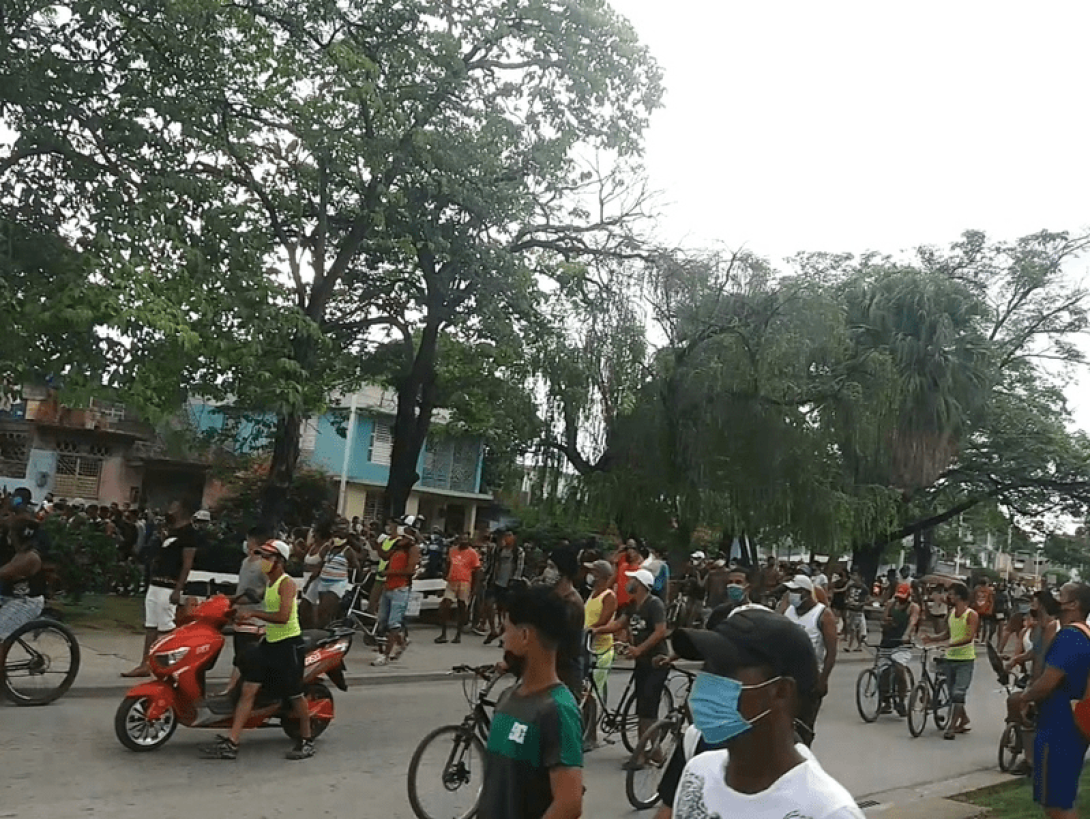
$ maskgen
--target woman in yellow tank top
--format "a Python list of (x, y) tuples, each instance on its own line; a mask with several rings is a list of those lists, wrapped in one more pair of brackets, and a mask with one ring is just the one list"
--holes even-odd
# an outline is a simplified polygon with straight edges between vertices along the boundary
[(268, 577), (263, 609), (247, 612), (245, 619), (265, 624), (265, 638), (251, 650), (241, 669), (243, 683), (239, 700), (235, 708), (232, 727), (229, 736), (199, 747), (202, 757), (218, 759), (236, 759), (242, 731), (251, 714), (257, 694), (264, 686), (292, 702), (293, 716), (299, 720), (301, 738), (287, 755), (288, 759), (306, 759), (314, 755), (309, 712), (303, 692), (303, 644), (298, 616), (296, 583), (285, 571), (291, 548), (281, 540), (271, 540), (258, 548), (262, 570)]
[[(613, 573), (613, 566), (607, 560), (599, 560), (585, 566), (590, 570), (593, 579), (591, 593), (584, 604), (584, 628), (595, 634), (591, 643), (592, 652), (591, 661), (593, 665), (592, 677), (605, 702), (607, 694), (607, 685), (609, 673), (614, 660), (614, 634), (600, 631), (612, 622), (617, 609), (617, 598), (610, 586)], [(587, 739), (586, 751), (597, 746), (596, 729), (597, 716), (593, 711), (587, 720), (592, 727)], [(588, 701), (591, 708), (595, 709), (595, 699), (591, 696)]]

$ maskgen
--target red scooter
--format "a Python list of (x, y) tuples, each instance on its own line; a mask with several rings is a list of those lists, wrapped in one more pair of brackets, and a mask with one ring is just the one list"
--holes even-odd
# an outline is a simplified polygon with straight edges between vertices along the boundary
[[(235, 614), (230, 599), (219, 595), (198, 604), (176, 629), (152, 645), (149, 664), (155, 680), (142, 683), (129, 690), (115, 714), (115, 732), (120, 742), (132, 751), (143, 752), (159, 749), (170, 739), (179, 724), (200, 728), (230, 728), (238, 695), (220, 697), (205, 697), (205, 673), (213, 667), (225, 643), (222, 631)], [(333, 694), (319, 679), (324, 675), (342, 691), (346, 690), (344, 658), (351, 646), (353, 632), (349, 630), (321, 631), (303, 631), (305, 652), (304, 691), (311, 719), (312, 737), (317, 738), (334, 718)], [(288, 701), (261, 691), (245, 728), (266, 727), (277, 724), (293, 739), (299, 739), (298, 721), (291, 716), (291, 707)]]

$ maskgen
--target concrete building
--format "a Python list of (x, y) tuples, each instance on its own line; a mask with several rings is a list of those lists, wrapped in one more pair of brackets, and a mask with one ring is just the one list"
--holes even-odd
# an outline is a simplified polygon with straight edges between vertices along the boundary
[(206, 464), (169, 455), (153, 428), (119, 406), (92, 400), (87, 408), (70, 408), (60, 403), (56, 392), (46, 387), (25, 387), (20, 399), (0, 405), (0, 487), (9, 492), (26, 487), (37, 504), (50, 492), (57, 498), (81, 498), (101, 504), (146, 504), (160, 509), (174, 498), (184, 494), (194, 499), (202, 498), (207, 472)]
[[(394, 391), (367, 385), (355, 393), (333, 395), (327, 413), (304, 422), (301, 438), (301, 462), (324, 470), (344, 487), (340, 495), (340, 512), (348, 517), (358, 516), (365, 520), (380, 519), (385, 502), (384, 491), (388, 479), (393, 445), (392, 425), (397, 403)], [(447, 429), (449, 413), (438, 409), (433, 416), (432, 428), (415, 468), (421, 477), (408, 499), (406, 513), (424, 515), (428, 528), (438, 527), (448, 532), (474, 531), (479, 510), (491, 504), (493, 495), (482, 490), (481, 482), (484, 448), (481, 437), (459, 435)], [(242, 452), (267, 445), (268, 423), (258, 423), (228, 405), (192, 400), (189, 406), (190, 420), (199, 431), (227, 431), (233, 439), (235, 451)]]

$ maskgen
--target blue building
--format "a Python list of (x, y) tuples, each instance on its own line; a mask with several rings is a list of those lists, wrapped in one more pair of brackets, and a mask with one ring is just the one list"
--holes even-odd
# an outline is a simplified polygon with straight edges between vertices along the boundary
[[(328, 472), (333, 480), (343, 480), (344, 488), (340, 501), (341, 513), (350, 518), (358, 515), (364, 520), (379, 519), (383, 508), (393, 445), (392, 429), (397, 395), (380, 387), (366, 386), (354, 394), (332, 396), (327, 414), (304, 421), (301, 439), (301, 462)], [(484, 447), (481, 437), (447, 434), (445, 426), (450, 416), (438, 409), (417, 464), (419, 479), (407, 502), (406, 513), (424, 515), (428, 528), (438, 527), (448, 532), (473, 531), (479, 510), (492, 502), (492, 495), (482, 491), (481, 481)], [(268, 444), (268, 426), (245, 420), (225, 406), (193, 400), (189, 408), (192, 423), (201, 431), (217, 430), (232, 433), (237, 452)]]

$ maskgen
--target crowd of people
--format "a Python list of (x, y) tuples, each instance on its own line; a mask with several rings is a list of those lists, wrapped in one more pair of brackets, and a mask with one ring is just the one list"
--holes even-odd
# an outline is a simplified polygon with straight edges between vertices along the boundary
[[(445, 580), (437, 643), (459, 643), (470, 633), (505, 650), (497, 669), (515, 674), (519, 681), (498, 702), (487, 749), (490, 760), (478, 814), (484, 819), (582, 815), (582, 756), (598, 748), (594, 731), (583, 737), (587, 680), (605, 692), (616, 657), (632, 659), (636, 714), (642, 734), (655, 721), (672, 662), (682, 659), (704, 663), (689, 700), (694, 736), (667, 761), (655, 747), (626, 761), (626, 767), (665, 766), (658, 819), (720, 815), (779, 816), (789, 809), (839, 819), (862, 816), (846, 791), (826, 773), (812, 750), (819, 715), (839, 653), (863, 649), (869, 621), (879, 623), (878, 649), (894, 672), (894, 684), (883, 696), (881, 711), (906, 714), (908, 646), (914, 642), (945, 644), (944, 672), (954, 707), (943, 734), (947, 740), (971, 732), (967, 698), (979, 647), (990, 644), (1022, 681), (1008, 708), (1025, 731), (1027, 767), (1034, 775), (1035, 795), (1051, 817), (1071, 817), (1086, 740), (1070, 706), (1084, 697), (1090, 665), (1090, 586), (1079, 583), (1035, 591), (1021, 582), (968, 581), (892, 570), (869, 588), (860, 573), (840, 564), (767, 562), (751, 568), (699, 550), (671, 566), (664, 554), (637, 541), (561, 543), (547, 552), (507, 531), (425, 535), (425, 520), (412, 515), (380, 524), (335, 517), (281, 539), (257, 526), (246, 534), (236, 594), (235, 669), (225, 692), (238, 695), (234, 730), (201, 751), (214, 758), (235, 759), (248, 710), (261, 686), (275, 687), (295, 702), (303, 731), (288, 757), (305, 760), (315, 753), (301, 699), (301, 631), (338, 620), (353, 584), (367, 584), (366, 599), (386, 637), (374, 665), (394, 663), (407, 648), (406, 615), (414, 578), (439, 576)], [(60, 516), (68, 527), (96, 527), (137, 556), (149, 550), (145, 604), (146, 648), (172, 628), (209, 515), (183, 500), (174, 502), (159, 522), (128, 509), (49, 501), (35, 510), (24, 499), (7, 497), (0, 512), (0, 637), (40, 611), (47, 593), (39, 525), (49, 516)], [(124, 676), (148, 675), (146, 660)]]

